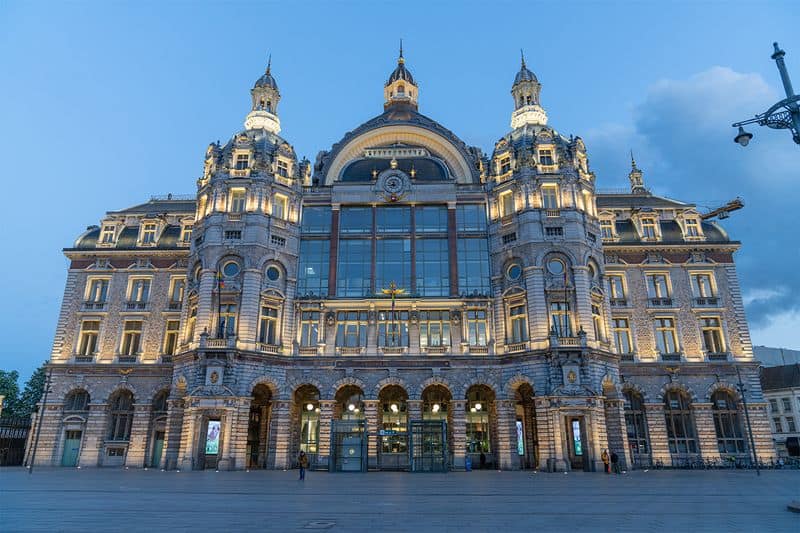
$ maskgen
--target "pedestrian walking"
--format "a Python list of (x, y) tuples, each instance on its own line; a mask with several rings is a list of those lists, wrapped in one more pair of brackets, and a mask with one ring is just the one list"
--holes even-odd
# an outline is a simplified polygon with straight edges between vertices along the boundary
[(611, 455), (611, 459), (612, 471), (616, 474), (621, 474), (620, 468), (619, 465), (619, 458), (616, 452), (612, 452)]
[(300, 469), (299, 480), (304, 481), (306, 468), (308, 468), (308, 457), (303, 450), (301, 451), (298, 458), (299, 468)]
[(601, 459), (604, 465), (605, 473), (608, 474), (610, 473), (609, 463), (610, 461), (608, 450), (604, 449), (601, 455)]

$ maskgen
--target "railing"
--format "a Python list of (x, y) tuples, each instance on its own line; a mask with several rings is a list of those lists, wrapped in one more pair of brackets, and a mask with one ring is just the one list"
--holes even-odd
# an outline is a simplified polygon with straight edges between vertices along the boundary
[(153, 195), (149, 198), (152, 201), (177, 200), (182, 201), (196, 200), (196, 195), (192, 194), (174, 194), (170, 193), (165, 195)]
[(708, 360), (713, 361), (727, 361), (728, 359), (729, 354), (726, 352), (714, 352), (712, 353), (707, 353), (707, 356)]
[(484, 346), (472, 345), (467, 348), (469, 353), (475, 355), (488, 355), (489, 351), (488, 350), (488, 346)]
[(242, 220), (242, 213), (227, 213), (227, 220), (233, 222), (237, 222)]
[(90, 363), (94, 362), (94, 356), (88, 355), (90, 356), (79, 355), (74, 357), (74, 359), (76, 363)]
[(551, 218), (560, 217), (560, 209), (545, 209), (545, 216)]
[(623, 298), (611, 298), (610, 301), (610, 305), (613, 307), (626, 307), (628, 304), (627, 299)]
[(449, 346), (425, 346), (427, 347), (422, 347), (422, 351), (428, 354), (444, 354), (448, 352), (450, 348)]
[(235, 347), (236, 340), (234, 336), (229, 338), (213, 339), (207, 339), (205, 342), (205, 348), (222, 348)]
[(693, 305), (696, 307), (714, 307), (719, 305), (719, 297), (697, 297), (693, 299)]
[(250, 173), (250, 169), (232, 169), (230, 173), (232, 177), (248, 177)]
[(121, 363), (133, 363), (137, 362), (137, 356), (133, 355), (122, 355), (118, 356), (118, 362)]
[(129, 301), (125, 303), (125, 310), (135, 310), (139, 311), (146, 310), (148, 306), (148, 302), (140, 301)]
[(634, 361), (634, 354), (632, 353), (628, 353), (626, 354), (621, 354), (620, 357), (621, 361), (627, 361), (629, 362)]
[(672, 298), (649, 298), (649, 305), (652, 307), (672, 307), (673, 303)]
[(181, 302), (179, 301), (170, 301), (167, 306), (168, 310), (173, 311), (177, 311), (181, 309)]
[(337, 347), (337, 352), (341, 355), (360, 355), (363, 351), (363, 347)]
[(402, 346), (384, 346), (380, 348), (382, 355), (402, 355), (406, 352), (406, 348)]
[(558, 346), (580, 346), (580, 337), (558, 337)]
[(300, 356), (316, 356), (318, 353), (318, 348), (316, 347), (302, 347), (302, 346), (297, 349)]
[(661, 353), (660, 356), (662, 361), (678, 362), (681, 361), (681, 354), (679, 353)]
[(257, 347), (258, 351), (271, 354), (280, 354), (280, 346), (271, 344), (261, 343), (257, 343)]
[(104, 310), (106, 306), (106, 301), (101, 302), (91, 301), (85, 301), (82, 306), (83, 310), (95, 310), (97, 311)]
[(520, 352), (524, 351), (528, 349), (528, 344), (526, 340), (522, 342), (514, 343), (506, 345), (506, 352), (509, 353)]
[(511, 214), (505, 215), (501, 217), (501, 225), (505, 226), (511, 224), (514, 220), (514, 215), (513, 213)]

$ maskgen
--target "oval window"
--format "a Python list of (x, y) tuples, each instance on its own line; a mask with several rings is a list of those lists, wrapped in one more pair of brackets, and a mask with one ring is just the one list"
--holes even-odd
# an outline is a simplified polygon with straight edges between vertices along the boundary
[(515, 264), (510, 265), (507, 271), (507, 277), (511, 280), (516, 280), (520, 278), (522, 273), (522, 267), (517, 263), (513, 263)]
[(270, 281), (277, 281), (280, 277), (280, 270), (278, 267), (274, 266), (269, 266), (267, 269), (266, 273), (267, 277)]
[(232, 278), (239, 274), (240, 270), (238, 263), (232, 261), (227, 263), (223, 267), (223, 275), (228, 278)]
[(561, 260), (557, 259), (550, 259), (547, 264), (547, 270), (552, 274), (556, 275), (563, 274), (565, 269), (564, 264)]

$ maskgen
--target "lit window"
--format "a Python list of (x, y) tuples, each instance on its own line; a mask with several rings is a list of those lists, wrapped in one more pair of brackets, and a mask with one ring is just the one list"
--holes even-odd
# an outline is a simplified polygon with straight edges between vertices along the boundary
[(548, 149), (543, 149), (538, 151), (540, 164), (546, 166), (550, 166), (554, 164), (554, 162), (552, 150)]
[(605, 219), (604, 220), (600, 220), (601, 238), (605, 240), (612, 239), (614, 238), (614, 221)]
[(408, 311), (396, 311), (394, 312), (390, 311), (378, 311), (377, 315), (378, 321), (378, 345), (385, 347), (393, 347), (408, 346), (408, 323), (409, 315)]
[(527, 341), (528, 337), (527, 324), (527, 314), (524, 303), (520, 305), (515, 305), (509, 308), (510, 332), (510, 337), (509, 341), (512, 343), (518, 343)]
[(115, 226), (105, 225), (102, 230), (100, 242), (104, 244), (113, 244), (115, 241), (116, 230)]
[(558, 195), (558, 191), (557, 187), (551, 186), (541, 188), (542, 204), (543, 209), (559, 209)]
[(488, 342), (487, 333), (487, 311), (478, 309), (470, 309), (466, 311), (467, 343), (471, 346), (486, 346)]
[(258, 342), (263, 344), (276, 345), (278, 336), (278, 309), (267, 306), (262, 306), (259, 327), (259, 335)]
[(569, 304), (566, 302), (551, 302), (550, 307), (551, 329), (557, 337), (571, 337), (572, 335)]
[(488, 453), (491, 451), (490, 442), (490, 433), (489, 414), (491, 401), (488, 392), (481, 386), (470, 388), (467, 397), (465, 418), (466, 416), (466, 435), (467, 453)]
[(676, 332), (674, 319), (670, 318), (655, 318), (656, 341), (657, 349), (661, 355), (677, 353), (677, 332)]
[(235, 213), (241, 213), (245, 211), (246, 201), (245, 189), (231, 189), (230, 194), (230, 212)]
[(79, 343), (77, 353), (77, 355), (84, 356), (91, 356), (96, 353), (98, 346), (98, 339), (99, 335), (100, 321), (94, 320), (87, 320), (82, 322), (81, 327)]
[(183, 243), (187, 243), (191, 242), (192, 235), (193, 229), (193, 225), (188, 224), (183, 226), (181, 231), (180, 240)]
[(514, 199), (512, 191), (506, 191), (501, 193), (499, 197), (499, 201), (500, 213), (501, 217), (509, 216), (514, 213)]
[(450, 313), (447, 311), (422, 311), (419, 313), (420, 347), (433, 347), (450, 346)]
[(319, 329), (320, 313), (317, 311), (301, 311), (300, 334), (300, 345), (304, 347), (317, 347), (319, 336)]
[(287, 217), (287, 204), (288, 200), (287, 197), (276, 193), (273, 197), (272, 206), (272, 216), (281, 219), (285, 220)]
[(736, 402), (730, 393), (726, 391), (717, 391), (712, 396), (712, 407), (714, 422), (718, 445), (718, 449), (720, 453), (743, 453), (746, 451), (745, 446), (745, 441), (739, 412), (736, 406)]
[(235, 168), (237, 170), (246, 170), (249, 166), (249, 154), (238, 154), (236, 159)]
[(283, 177), (288, 177), (289, 175), (289, 166), (287, 162), (282, 160), (278, 160), (277, 165), (277, 174)]
[(714, 354), (724, 353), (725, 349), (723, 338), (722, 329), (720, 325), (720, 319), (711, 317), (713, 318), (701, 318), (701, 326), (704, 348), (707, 353)]
[(654, 239), (657, 237), (656, 222), (655, 218), (641, 218), (642, 237), (646, 239)]
[(140, 351), (140, 347), (143, 324), (142, 320), (124, 321), (123, 337), (120, 351), (120, 355), (127, 356), (134, 356)]
[(700, 236), (700, 225), (698, 219), (692, 218), (685, 220), (685, 229), (687, 237), (696, 237)]
[(157, 224), (153, 223), (147, 223), (143, 225), (142, 229), (141, 244), (154, 244), (156, 239)]
[(618, 355), (625, 355), (633, 353), (630, 326), (627, 318), (612, 318), (612, 326)]
[(174, 355), (177, 350), (180, 321), (176, 320), (168, 320), (166, 323), (164, 338), (164, 342), (163, 355)]
[(715, 297), (714, 293), (711, 275), (712, 274), (706, 273), (691, 274), (691, 281), (692, 291), (695, 298), (704, 298)]
[(337, 313), (337, 325), (336, 346), (341, 347), (361, 347), (366, 346), (367, 321), (367, 312), (363, 311), (341, 311)]
[(128, 301), (130, 302), (145, 303), (149, 300), (150, 279), (131, 279), (129, 287), (129, 294)]
[(236, 332), (237, 306), (234, 304), (224, 304), (220, 306), (220, 310), (218, 334), (218, 338), (227, 338), (235, 336)]

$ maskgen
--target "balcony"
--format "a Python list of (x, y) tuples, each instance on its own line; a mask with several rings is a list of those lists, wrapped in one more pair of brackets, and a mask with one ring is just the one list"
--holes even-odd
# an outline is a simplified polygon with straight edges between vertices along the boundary
[(93, 355), (76, 355), (74, 358), (75, 363), (90, 363), (94, 362), (94, 358), (95, 359)]
[(626, 353), (624, 354), (620, 354), (620, 360), (626, 362), (633, 362), (634, 360), (634, 354), (632, 353)]
[(167, 309), (170, 311), (180, 311), (181, 309), (181, 302), (179, 301), (170, 301), (169, 303), (168, 301)]
[(522, 342), (514, 343), (506, 345), (506, 353), (510, 353), (523, 352), (528, 349), (528, 344), (527, 340)]
[(719, 306), (719, 297), (695, 297), (692, 301), (693, 307), (715, 307)]
[(261, 343), (257, 343), (257, 350), (264, 353), (272, 354), (276, 355), (280, 354), (281, 346), (272, 344)]
[(403, 355), (407, 352), (407, 348), (403, 346), (384, 346), (379, 348), (380, 352), (384, 355), (388, 355), (392, 356), (399, 355)]
[(709, 361), (727, 361), (729, 357), (728, 352), (708, 352), (707, 357)]
[(313, 346), (301, 346), (298, 350), (299, 355), (304, 356), (314, 356), (318, 355), (318, 348)]
[(673, 306), (673, 299), (671, 298), (655, 297), (657, 298), (648, 298), (648, 307), (655, 307), (664, 308)]
[(213, 349), (223, 349), (227, 348), (234, 349), (236, 348), (236, 337), (234, 336), (223, 338), (208, 338), (203, 334), (200, 335), (200, 348)]
[(468, 352), (473, 355), (488, 355), (489, 351), (487, 346), (472, 345), (467, 347)]
[(119, 355), (117, 361), (120, 363), (136, 363), (137, 361), (137, 356), (135, 355)]
[(124, 309), (128, 311), (142, 311), (147, 310), (148, 306), (148, 302), (144, 301), (129, 301), (124, 304)]
[(549, 218), (553, 218), (560, 217), (560, 209), (545, 209), (545, 216)]
[(106, 306), (106, 302), (104, 301), (100, 302), (96, 301), (85, 301), (82, 305), (82, 310), (87, 311), (101, 311), (105, 310)]
[(681, 353), (662, 353), (661, 355), (660, 353), (661, 360), (667, 362), (680, 362), (681, 360)]
[(363, 352), (363, 347), (337, 347), (336, 350), (339, 355), (348, 356), (357, 355), (361, 355)]
[(230, 173), (231, 177), (240, 178), (244, 178), (249, 177), (250, 173), (250, 169), (249, 168), (247, 169), (232, 169)]
[(611, 297), (610, 302), (611, 307), (627, 307), (628, 303), (626, 298), (612, 298)]
[(227, 221), (232, 222), (238, 222), (242, 220), (242, 213), (238, 212), (234, 213), (227, 213)]
[(427, 354), (436, 355), (446, 354), (450, 350), (450, 346), (428, 346), (424, 347), (421, 347), (421, 351)]

